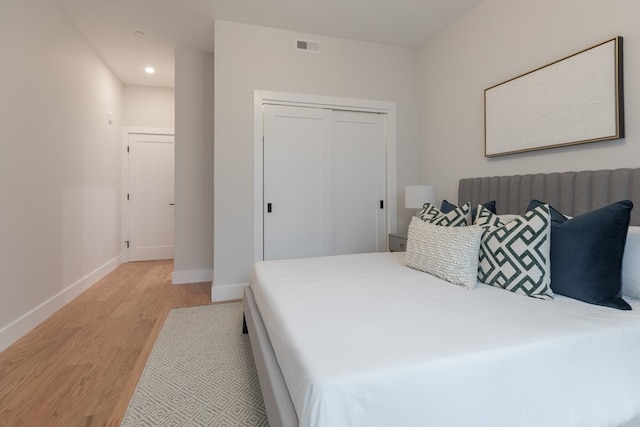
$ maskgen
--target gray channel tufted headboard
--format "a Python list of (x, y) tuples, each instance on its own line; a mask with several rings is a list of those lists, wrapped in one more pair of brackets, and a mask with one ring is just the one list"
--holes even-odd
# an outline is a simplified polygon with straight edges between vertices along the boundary
[(475, 178), (464, 178), (459, 181), (458, 196), (459, 203), (470, 201), (473, 206), (495, 199), (498, 214), (512, 213), (521, 215), (533, 198), (551, 205), (566, 215), (576, 216), (620, 200), (629, 199), (635, 204), (631, 214), (631, 225), (640, 226), (640, 168), (622, 168), (624, 169), (534, 174)]

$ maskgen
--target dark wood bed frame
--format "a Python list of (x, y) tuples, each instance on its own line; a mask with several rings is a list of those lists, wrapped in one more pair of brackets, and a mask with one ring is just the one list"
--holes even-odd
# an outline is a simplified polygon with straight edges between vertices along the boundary
[[(515, 213), (522, 213), (533, 198), (550, 204), (566, 215), (575, 216), (620, 200), (630, 199), (636, 207), (631, 213), (631, 225), (640, 226), (640, 168), (630, 169), (625, 169), (556, 173), (461, 179), (459, 182), (458, 201), (471, 201), (472, 206), (491, 200), (496, 200), (498, 214)], [(246, 286), (244, 294), (244, 318), (243, 332), (249, 335), (269, 422), (272, 427), (295, 427), (299, 425), (297, 415), (251, 289)]]

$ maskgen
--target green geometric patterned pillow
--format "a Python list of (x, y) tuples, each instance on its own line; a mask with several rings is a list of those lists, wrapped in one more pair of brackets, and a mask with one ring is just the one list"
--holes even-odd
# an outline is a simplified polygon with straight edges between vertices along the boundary
[(501, 221), (499, 217), (484, 207), (479, 206), (475, 224), (484, 228), (479, 254), (478, 280), (486, 284), (503, 288), (513, 292), (531, 297), (543, 299), (553, 299), (553, 293), (550, 286), (550, 215), (548, 205), (542, 205), (505, 224)]
[(421, 211), (416, 216), (422, 220), (435, 225), (448, 226), (462, 226), (471, 225), (471, 213), (470, 202), (447, 213), (443, 213), (435, 206), (429, 203), (425, 203)]

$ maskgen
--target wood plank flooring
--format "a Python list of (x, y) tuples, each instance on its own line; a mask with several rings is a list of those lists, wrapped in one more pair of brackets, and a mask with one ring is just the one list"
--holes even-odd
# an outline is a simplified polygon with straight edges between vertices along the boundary
[(211, 304), (211, 283), (171, 286), (173, 262), (169, 260), (123, 264), (0, 354), (0, 426), (119, 426), (150, 352), (170, 308)]

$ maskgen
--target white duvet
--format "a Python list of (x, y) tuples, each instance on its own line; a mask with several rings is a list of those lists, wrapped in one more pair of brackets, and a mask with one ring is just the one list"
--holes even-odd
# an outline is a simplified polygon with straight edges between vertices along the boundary
[(633, 425), (640, 422), (640, 301), (630, 300), (632, 312), (591, 305), (560, 296), (552, 301), (537, 300), (481, 284), (471, 291), (404, 266), (404, 253), (376, 253), (281, 261), (260, 262), (255, 265), (250, 283), (302, 427), (377, 426), (494, 426), (569, 427)]

